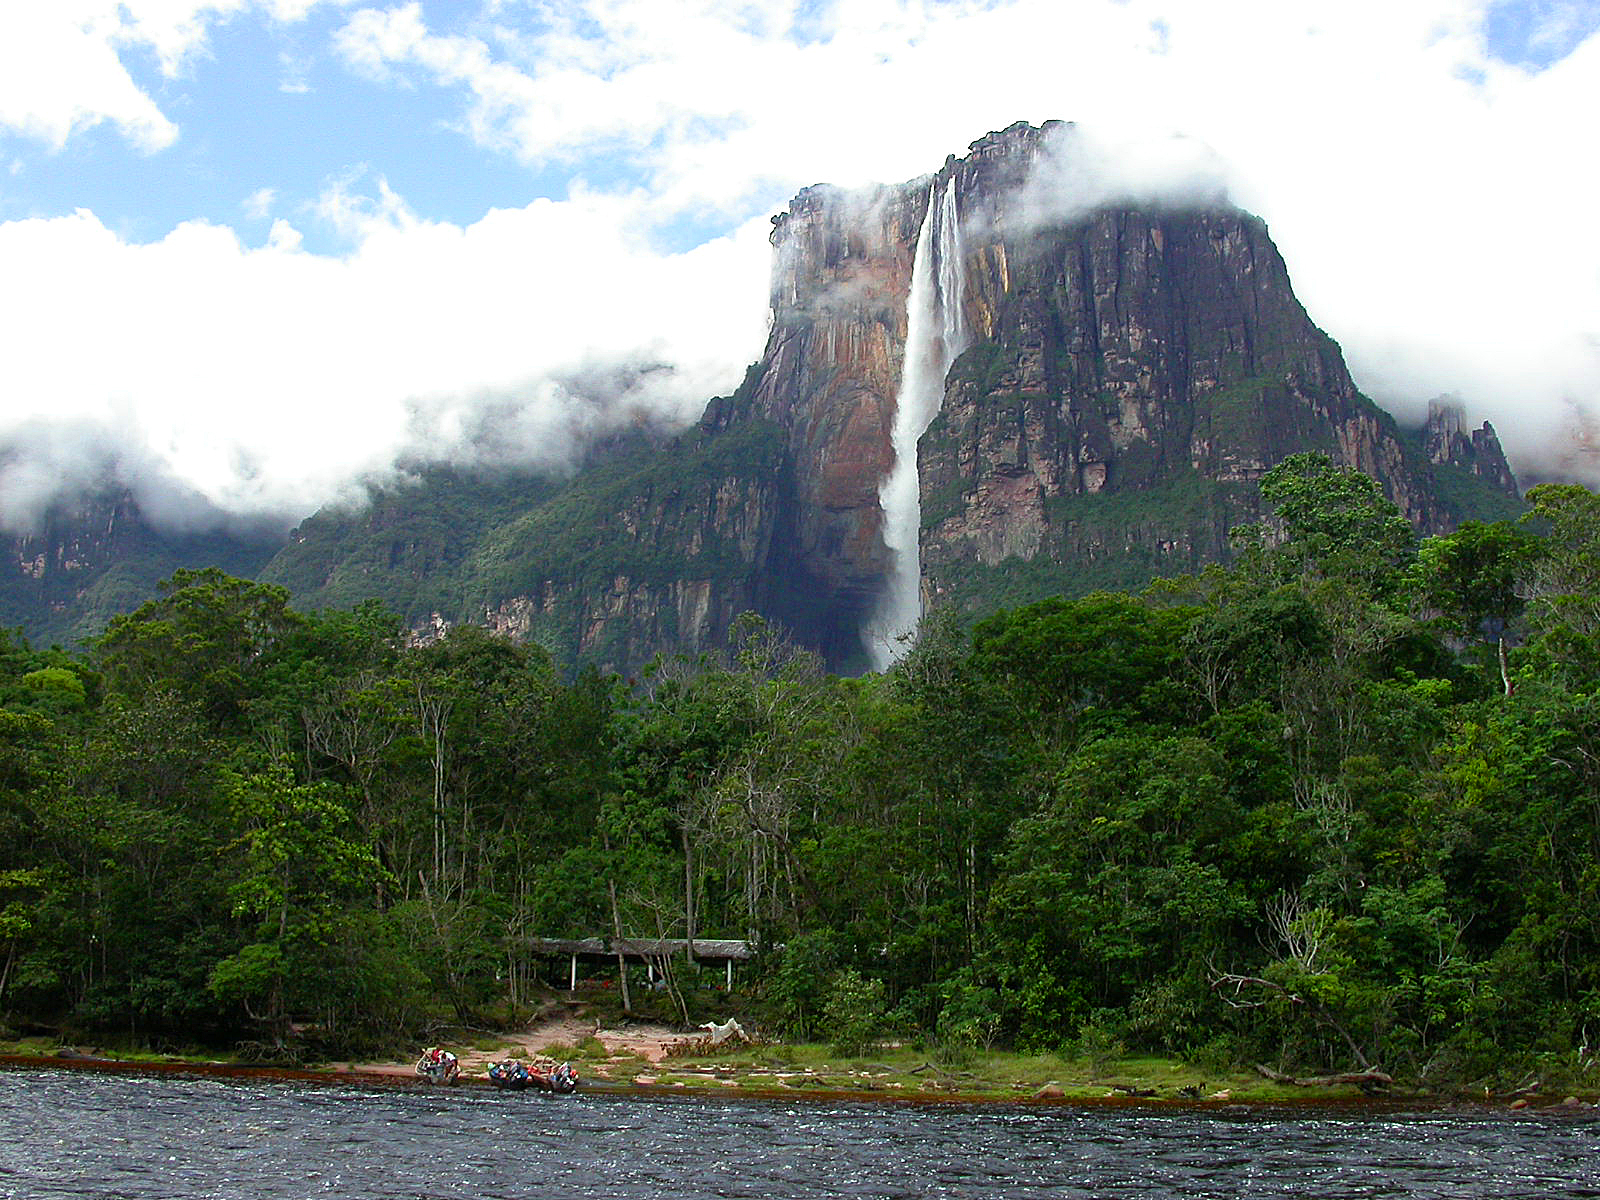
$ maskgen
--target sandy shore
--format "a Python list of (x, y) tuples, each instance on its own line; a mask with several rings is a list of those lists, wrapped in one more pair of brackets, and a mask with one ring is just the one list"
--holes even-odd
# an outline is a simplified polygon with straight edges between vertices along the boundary
[[(593, 1020), (557, 1013), (534, 1021), (522, 1030), (502, 1033), (503, 1044), (494, 1050), (456, 1049), (464, 1077), (482, 1076), (489, 1063), (509, 1058), (530, 1060), (544, 1053), (561, 1060), (584, 1039), (595, 1038), (606, 1048), (608, 1060), (589, 1058), (584, 1062), (585, 1075), (610, 1076), (609, 1065), (626, 1063), (637, 1066), (641, 1060), (652, 1064), (661, 1063), (669, 1047), (689, 1036), (669, 1026), (631, 1023), (619, 1029), (606, 1028)], [(329, 1069), (367, 1074), (414, 1076), (415, 1059), (405, 1061), (361, 1062), (336, 1062)]]
[[(1268, 1109), (1284, 1111), (1468, 1111), (1516, 1116), (1518, 1109), (1583, 1118), (1597, 1107), (1595, 1096), (1555, 1098), (1555, 1093), (1512, 1100), (1465, 1096), (1253, 1095), (1219, 1094), (1196, 1098), (1134, 1096), (1116, 1092), (1051, 1094), (1052, 1089), (1020, 1090), (1008, 1095), (966, 1092), (958, 1085), (912, 1090), (892, 1081), (886, 1086), (872, 1078), (875, 1072), (738, 1072), (725, 1066), (671, 1065), (661, 1068), (659, 1079), (638, 1055), (659, 1055), (682, 1034), (665, 1027), (637, 1027), (600, 1033), (600, 1040), (616, 1053), (609, 1059), (583, 1059), (582, 1089), (616, 1094), (676, 1092), (680, 1089), (735, 1090), (740, 1096), (790, 1099), (799, 1094), (815, 1100), (930, 1104), (1003, 1103), (1084, 1108), (1170, 1109)], [(70, 1048), (53, 1055), (0, 1054), (0, 1070), (11, 1068), (301, 1081), (328, 1085), (421, 1086), (410, 1063), (395, 1062), (330, 1064), (313, 1068), (285, 1068), (188, 1059), (120, 1060)], [(551, 1044), (552, 1031), (577, 1032), (581, 1037), (595, 1036), (592, 1022), (540, 1022), (515, 1039), (529, 1059)], [(461, 1082), (469, 1086), (488, 1086), (483, 1064), (511, 1054), (510, 1050), (467, 1054)], [(625, 1065), (617, 1078), (606, 1068)]]
[[(1092, 1106), (1251, 1106), (1379, 1109), (1452, 1107), (1593, 1110), (1597, 1098), (1593, 1093), (1483, 1096), (1359, 1095), (1352, 1089), (1291, 1089), (1239, 1076), (1222, 1086), (1192, 1086), (1187, 1074), (1173, 1076), (1156, 1091), (1106, 1082), (1064, 1079), (1065, 1086), (1034, 1077), (981, 1079), (971, 1073), (936, 1070), (933, 1064), (797, 1061), (793, 1054), (737, 1063), (693, 1056), (669, 1058), (670, 1050), (698, 1034), (661, 1024), (631, 1023), (612, 1029), (556, 1006), (523, 1028), (480, 1038), (486, 1049), (476, 1049), (457, 1039), (445, 1044), (459, 1056), (462, 1083), (488, 1085), (487, 1064), (506, 1058), (572, 1060), (585, 1087), (601, 1090), (737, 1089), (745, 1093), (923, 1102), (1001, 1101)], [(0, 1054), (0, 1066), (59, 1067), (73, 1069), (300, 1079), (325, 1082), (416, 1083), (415, 1057), (378, 1061), (341, 1061), (301, 1069), (179, 1059), (131, 1061), (102, 1056), (101, 1050), (64, 1048), (53, 1055)]]

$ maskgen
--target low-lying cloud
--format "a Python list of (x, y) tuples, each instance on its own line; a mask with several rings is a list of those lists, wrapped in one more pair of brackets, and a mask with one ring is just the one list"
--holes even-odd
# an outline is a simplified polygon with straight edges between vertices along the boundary
[[(70, 490), (90, 468), (68, 470), (73, 444), (94, 464), (91, 443), (121, 446), (119, 475), (136, 479), (158, 472), (183, 481), (219, 513), (274, 515), (286, 524), (405, 462), (471, 462), (562, 470), (593, 436), (642, 420), (677, 428), (694, 420), (708, 396), (734, 387), (765, 331), (765, 219), (684, 253), (656, 252), (636, 233), (644, 224), (627, 199), (594, 197), (492, 212), (470, 227), (421, 221), (390, 193), (365, 206), (332, 197), (357, 246), (343, 257), (306, 253), (294, 228), (280, 221), (266, 245), (247, 248), (227, 227), (186, 224), (153, 245), (126, 243), (91, 214), (0, 225), (0, 260), (8, 264), (9, 285), (0, 296), (0, 323), (10, 347), (0, 370), (9, 399), (0, 439), (17, 447), (0, 468), (0, 512), (9, 528), (26, 526), (55, 491)], [(62, 424), (48, 468), (19, 450), (41, 443), (20, 433), (48, 422)]]
[[(1492, 420), (1524, 484), (1557, 477), (1600, 485), (1600, 447), (1595, 436), (1600, 407), (1600, 250), (1580, 212), (1586, 191), (1575, 186), (1571, 192), (1526, 197), (1536, 209), (1490, 214), (1468, 202), (1419, 213), (1397, 203), (1385, 213), (1362, 205), (1325, 213), (1328, 226), (1305, 231), (1297, 220), (1274, 230), (1311, 317), (1339, 339), (1358, 385), (1405, 424), (1421, 425), (1431, 400), (1445, 395), (1464, 405), (1471, 421)], [(1001, 221), (1029, 230), (1111, 203), (1203, 207), (1234, 202), (1238, 190), (1261, 195), (1261, 184), (1198, 139), (1103, 127), (1065, 126), (1055, 130), (1028, 181), (1002, 209)], [(1572, 256), (1533, 251), (1554, 232), (1532, 219), (1556, 220)]]
[(53, 506), (114, 499), (130, 495), (143, 517), (165, 533), (182, 535), (223, 530), (247, 536), (264, 536), (274, 531), (272, 518), (246, 511), (231, 511), (216, 505), (175, 474), (144, 446), (129, 440), (110, 424), (80, 419), (33, 419), (11, 426), (0, 439), (0, 510), (6, 531), (25, 536), (44, 532)]
[[(280, 217), (265, 245), (246, 244), (228, 227), (194, 221), (153, 242), (133, 241), (93, 212), (0, 224), (1, 443), (42, 422), (65, 423), (53, 458), (0, 457), (0, 501), (7, 524), (79, 475), (66, 448), (79, 438), (116, 445), (123, 475), (174, 480), (216, 511), (293, 519), (408, 460), (567, 464), (591, 436), (636, 420), (686, 423), (761, 350), (768, 272), (767, 217), (801, 186), (825, 180), (849, 188), (924, 174), (987, 130), (1055, 117), (1078, 121), (1083, 157), (1037, 183), (1039, 218), (1108, 198), (1227, 195), (1266, 219), (1310, 315), (1341, 343), (1358, 385), (1404, 419), (1420, 420), (1429, 397), (1457, 394), (1472, 420), (1492, 419), (1524, 479), (1559, 473), (1600, 483), (1589, 434), (1600, 406), (1600, 159), (1588, 151), (1600, 98), (1600, 36), (1543, 5), (1530, 10), (1527, 46), (1556, 46), (1521, 59), (1491, 45), (1498, 0), (1181, 5), (1165, 0), (1018, 0), (662, 6), (655, 0), (442, 4), (297, 0), (77, 0), (0, 14), (0, 128), (58, 149), (98, 123), (150, 155), (183, 136), (182, 73), (205, 61), (208, 32), (221, 20), (322, 23), (321, 40), (295, 46), (357, 87), (429, 95), (447, 126), (485, 152), (567, 180), (565, 195), (455, 223), (424, 218), (381, 184), (331, 186), (312, 209), (269, 173), (237, 189), (246, 211)], [(313, 221), (349, 240), (342, 254), (311, 254), (300, 242)], [(660, 248), (685, 227), (735, 230), (689, 250)], [(124, 65), (130, 49), (165, 81), (154, 89)]]
[(1212, 148), (1194, 137), (1134, 130), (1119, 132), (1109, 128), (1062, 124), (1049, 127), (1041, 140), (1041, 152), (1019, 192), (1006, 198), (1000, 220), (1020, 229), (1033, 229), (1076, 217), (1109, 204), (1175, 207), (1209, 207), (1228, 203), (1228, 167)]

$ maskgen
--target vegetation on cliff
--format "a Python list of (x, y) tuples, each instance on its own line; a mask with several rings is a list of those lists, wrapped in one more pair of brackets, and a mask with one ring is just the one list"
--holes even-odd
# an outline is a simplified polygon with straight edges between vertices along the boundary
[(1600, 617), (1600, 499), (1575, 486), (1535, 488), (1527, 522), (1476, 525), (1418, 543), (1372, 482), (1298, 455), (1267, 476), (1273, 521), (1241, 532), (1236, 563), (1130, 593), (1047, 599), (964, 627), (935, 614), (906, 660), (884, 676), (837, 679), (759, 619), (741, 620), (726, 659), (662, 659), (634, 685), (593, 671), (564, 678), (545, 651), (462, 626), (434, 645), (409, 648), (380, 606), (297, 613), (282, 589), (209, 571), (181, 572), (81, 657), (0, 644), (0, 1025), (128, 1036), (308, 1044), (323, 1053), (395, 1042), (443, 1019), (476, 1024), (533, 995), (520, 938), (588, 934), (750, 937), (765, 948), (743, 1000), (771, 1032), (802, 1039), (847, 1026), (853, 1039), (921, 1039), (947, 1063), (976, 1048), (1116, 1044), (1209, 1062), (1266, 1062), (1293, 1074), (1376, 1069), (1428, 1084), (1539, 1075), (1594, 1085), (1600, 1018)]

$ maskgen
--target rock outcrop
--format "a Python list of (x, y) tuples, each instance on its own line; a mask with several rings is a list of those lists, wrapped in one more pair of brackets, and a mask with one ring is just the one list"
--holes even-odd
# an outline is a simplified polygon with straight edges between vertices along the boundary
[[(711, 401), (697, 426), (672, 439), (648, 436), (610, 448), (569, 481), (426, 470), (356, 510), (329, 510), (305, 522), (263, 573), (308, 609), (380, 597), (429, 637), (461, 620), (547, 643), (560, 659), (632, 672), (655, 654), (717, 648), (737, 614), (752, 609), (782, 624), (838, 671), (868, 666), (864, 634), (892, 580), (914, 613), (917, 578), (927, 603), (986, 608), (1101, 587), (1131, 587), (1228, 556), (1228, 529), (1259, 514), (1258, 478), (1289, 453), (1314, 448), (1376, 477), (1420, 531), (1442, 531), (1466, 516), (1504, 516), (1517, 490), (1491, 428), (1468, 432), (1458, 411), (1438, 406), (1424, 431), (1405, 431), (1356, 389), (1337, 346), (1306, 316), (1262, 221), (1219, 200), (1152, 203), (1072, 186), (1078, 133), (1054, 121), (990, 133), (928, 177), (861, 190), (807, 187), (773, 221), (772, 327), (766, 349), (735, 394)], [(912, 325), (908, 317), (922, 227), (938, 196), (937, 304), (948, 304), (939, 355), (915, 345), (913, 364), (937, 361), (931, 400), (946, 361), (941, 409), (919, 441), (916, 488), (890, 506), (905, 552), (890, 550), (880, 492), (897, 459), (892, 436)], [(19, 581), (68, 566), (19, 543)], [(920, 501), (919, 575), (904, 572)]]
[[(772, 327), (766, 349), (735, 394), (710, 402), (696, 429), (639, 457), (595, 465), (553, 496), (488, 504), (495, 518), (475, 528), (463, 517), (431, 542), (378, 529), (331, 567), (308, 564), (305, 538), (330, 540), (310, 522), (269, 574), (300, 593), (322, 573), (330, 583), (313, 600), (350, 602), (362, 579), (390, 581), (421, 634), (461, 619), (547, 643), (562, 657), (631, 671), (655, 653), (717, 647), (735, 615), (749, 608), (779, 622), (841, 671), (868, 665), (863, 632), (891, 573), (879, 491), (894, 462), (891, 434), (904, 363), (918, 237), (933, 195), (952, 198), (960, 217), (961, 322), (969, 344), (947, 376), (942, 410), (920, 442), (921, 576), (927, 601), (983, 607), (1105, 586), (1131, 586), (1227, 556), (1229, 528), (1258, 514), (1257, 478), (1288, 453), (1315, 448), (1377, 477), (1420, 530), (1444, 530), (1463, 515), (1462, 498), (1515, 495), (1491, 431), (1444, 433), (1436, 455), (1358, 392), (1336, 345), (1306, 317), (1262, 221), (1225, 204), (1164, 206), (1115, 201), (1062, 207), (1035, 187), (1042, 168), (1058, 178), (1073, 152), (1074, 128), (1055, 122), (991, 133), (929, 177), (851, 192), (822, 185), (805, 189), (773, 221)], [(1465, 485), (1439, 488), (1439, 473), (1456, 473)]]
[(1475, 430), (1466, 429), (1464, 407), (1459, 401), (1449, 397), (1439, 397), (1430, 401), (1423, 435), (1426, 454), (1431, 463), (1461, 468), (1498, 490), (1514, 496), (1518, 494), (1518, 485), (1493, 428), (1487, 421)]
[(905, 338), (913, 247), (930, 196), (952, 185), (961, 216), (965, 320), (974, 341), (949, 374), (943, 410), (920, 444), (924, 596), (980, 605), (1056, 591), (1131, 584), (1227, 557), (1229, 528), (1258, 514), (1255, 480), (1288, 454), (1312, 448), (1376, 477), (1420, 531), (1441, 532), (1459, 520), (1459, 490), (1439, 488), (1434, 471), (1461, 468), (1504, 497), (1517, 490), (1491, 429), (1445, 435), (1445, 449), (1427, 453), (1355, 387), (1336, 344), (1313, 324), (1293, 294), (1286, 267), (1260, 220), (1227, 205), (1135, 205), (1111, 199), (1081, 211), (1050, 211), (1035, 184), (1043, 165), (1057, 176), (1074, 153), (1074, 127), (1053, 121), (1038, 129), (1022, 123), (981, 139), (931, 177), (862, 192), (807, 188), (775, 222), (774, 326), (753, 390), (756, 408), (786, 429), (796, 482), (793, 555), (823, 587), (823, 603), (861, 623), (886, 572), (878, 489), (892, 462), (889, 433)]
[(721, 439), (694, 439), (659, 454), (646, 469), (617, 472), (612, 486), (581, 497), (591, 503), (548, 505), (511, 523), (478, 547), (467, 566), (466, 616), (512, 637), (553, 642), (565, 658), (586, 660), (623, 671), (637, 669), (662, 649), (691, 654), (721, 645), (732, 622), (744, 611), (771, 611), (775, 601), (767, 570), (781, 517), (784, 477), (776, 430), (752, 423), (742, 429), (738, 447)]
[(134, 609), (156, 595), (158, 582), (180, 568), (218, 565), (238, 575), (252, 575), (261, 570), (281, 543), (281, 534), (271, 529), (219, 528), (203, 532), (170, 532), (151, 522), (129, 490), (105, 488), (52, 504), (27, 533), (13, 534), (5, 542), (5, 561), (0, 564), (0, 625), (21, 628), (36, 644), (70, 643), (100, 632), (112, 616)]

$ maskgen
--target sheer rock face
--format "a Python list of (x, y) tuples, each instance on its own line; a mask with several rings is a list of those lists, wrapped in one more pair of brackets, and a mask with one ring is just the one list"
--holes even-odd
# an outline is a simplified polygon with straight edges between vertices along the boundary
[(787, 549), (797, 581), (822, 588), (842, 620), (840, 631), (860, 626), (888, 567), (877, 489), (893, 464), (890, 438), (904, 347), (913, 252), (923, 211), (920, 189), (911, 186), (847, 192), (825, 186), (805, 189), (775, 221), (772, 328), (751, 396), (752, 409), (786, 429), (793, 474)]
[[(942, 415), (921, 446), (925, 562), (939, 591), (939, 568), (973, 557), (988, 565), (1043, 553), (1067, 560), (1107, 552), (1048, 514), (1070, 512), (1072, 499), (1150, 491), (1184, 484), (1251, 485), (1284, 456), (1312, 448), (1379, 478), (1413, 524), (1429, 532), (1449, 527), (1450, 517), (1434, 497), (1424, 464), (1406, 449), (1392, 420), (1358, 393), (1335, 345), (1310, 322), (1292, 293), (1284, 265), (1260, 221), (1234, 210), (1163, 212), (1110, 207), (1023, 238), (1001, 236), (970, 251), (972, 287), (988, 335), (951, 374)], [(1144, 548), (1151, 560), (1181, 571), (1227, 555), (1227, 527), (1254, 514), (1253, 487), (1213, 490), (1214, 510), (1201, 524), (1176, 523)]]
[[(1353, 384), (1337, 346), (1311, 322), (1293, 294), (1284, 264), (1259, 220), (1226, 205), (1180, 208), (1103, 204), (1065, 211), (1036, 187), (1041, 165), (1058, 174), (1075, 133), (1058, 122), (991, 133), (929, 177), (852, 192), (824, 185), (804, 189), (773, 222), (772, 326), (766, 349), (735, 396), (713, 401), (687, 441), (710, 452), (758, 423), (772, 433), (760, 462), (725, 453), (713, 470), (674, 467), (641, 479), (629, 497), (601, 505), (587, 566), (539, 576), (534, 557), (487, 574), (528, 577), (522, 587), (482, 595), (466, 615), (514, 636), (555, 638), (603, 664), (629, 669), (659, 650), (697, 651), (719, 645), (732, 618), (748, 607), (782, 623), (837, 670), (864, 666), (861, 632), (889, 574), (879, 490), (893, 463), (891, 436), (905, 347), (913, 256), (930, 194), (953, 180), (962, 226), (965, 321), (975, 340), (948, 376), (943, 411), (920, 443), (924, 596), (986, 606), (1084, 586), (1130, 585), (1227, 557), (1229, 528), (1258, 514), (1255, 480), (1289, 453), (1314, 448), (1377, 477), (1420, 529), (1447, 529), (1454, 517), (1434, 491), (1428, 459)], [(551, 528), (529, 524), (494, 551), (509, 562)], [(1022, 571), (1026, 587), (995, 586)], [(617, 565), (600, 571), (601, 545)]]
[[(1444, 530), (1481, 498), (1516, 494), (1492, 429), (1464, 432), (1459, 414), (1439, 411), (1421, 436), (1407, 435), (1354, 387), (1337, 346), (1306, 317), (1262, 222), (1223, 203), (1157, 206), (1093, 199), (1074, 174), (1075, 131), (1057, 122), (990, 133), (928, 177), (870, 189), (806, 188), (773, 221), (772, 328), (765, 351), (735, 395), (711, 402), (697, 427), (672, 440), (648, 438), (595, 459), (570, 482), (502, 481), (437, 471), (425, 484), (379, 496), (360, 513), (322, 513), (304, 523), (262, 576), (290, 587), (299, 607), (343, 606), (373, 595), (403, 613), (426, 638), (462, 619), (548, 644), (562, 660), (635, 671), (655, 654), (716, 648), (739, 613), (752, 609), (783, 624), (838, 671), (865, 666), (861, 631), (890, 574), (878, 491), (893, 465), (891, 438), (905, 348), (913, 257), (930, 195), (952, 184), (960, 217), (967, 349), (947, 375), (943, 406), (918, 448), (924, 597), (981, 608), (1102, 586), (1131, 586), (1228, 556), (1227, 530), (1258, 514), (1257, 478), (1289, 453), (1313, 448), (1376, 476), (1419, 529)], [(40, 601), (82, 607), (82, 564), (116, 539), (116, 520), (88, 543), (65, 535), (17, 542), (0, 597), (17, 612)]]
[[(823, 185), (803, 190), (773, 222), (772, 332), (757, 368), (751, 409), (785, 427), (794, 471), (786, 538), (779, 544), (788, 561), (776, 565), (774, 576), (789, 579), (780, 616), (821, 646), (830, 661), (849, 661), (860, 656), (859, 630), (877, 599), (889, 566), (878, 490), (893, 465), (891, 437), (906, 337), (907, 309), (915, 247), (931, 190), (956, 177), (958, 193), (983, 204), (1022, 183), (1042, 144), (1039, 131), (1020, 125), (974, 144), (967, 159), (949, 158), (940, 173), (897, 186), (847, 191)], [(819, 602), (827, 607), (826, 630), (814, 629)]]
[(1429, 402), (1428, 415), (1423, 430), (1426, 452), (1430, 462), (1461, 467), (1500, 490), (1516, 496), (1518, 486), (1491, 423), (1485, 422), (1476, 430), (1466, 430), (1464, 409), (1460, 402), (1448, 397), (1439, 397)]
[[(673, 580), (662, 584), (640, 584), (627, 574), (618, 574), (603, 589), (583, 589), (547, 581), (531, 594), (514, 596), (482, 611), (482, 623), (493, 632), (520, 642), (537, 638), (546, 620), (563, 617), (564, 607), (575, 606), (576, 653), (616, 670), (645, 663), (664, 645), (690, 655), (718, 645), (737, 615), (754, 607), (754, 598), (740, 589), (717, 589), (710, 579)], [(443, 614), (433, 614), (429, 623), (438, 634), (450, 627)], [(620, 641), (611, 636), (620, 630), (624, 635)]]
[[(912, 254), (930, 189), (955, 179), (965, 258), (965, 315), (976, 340), (949, 375), (943, 411), (920, 443), (924, 592), (934, 600), (974, 566), (1029, 563), (1070, 572), (1075, 564), (1133, 556), (1143, 574), (1187, 570), (1228, 555), (1227, 529), (1257, 514), (1254, 482), (1284, 456), (1312, 448), (1375, 476), (1420, 531), (1441, 532), (1459, 519), (1437, 494), (1428, 459), (1354, 385), (1337, 346), (1305, 315), (1263, 222), (1230, 206), (1140, 207), (1114, 203), (1052, 216), (1031, 184), (1042, 158), (1071, 152), (1072, 127), (1052, 122), (1038, 130), (1023, 123), (978, 140), (964, 159), (951, 158), (935, 176), (863, 193), (807, 188), (775, 222), (774, 325), (758, 374), (755, 406), (787, 429), (795, 477), (792, 555), (823, 592), (813, 599), (860, 621), (886, 572), (877, 490), (891, 463), (889, 436), (904, 340)], [(1492, 432), (1456, 436), (1434, 462), (1467, 467), (1500, 492), (1516, 493)], [(1156, 511), (1108, 525), (1098, 518), (1117, 496), (1182, 492), (1182, 512)]]
[(648, 488), (631, 497), (607, 519), (606, 540), (639, 548), (667, 547), (679, 565), (678, 577), (663, 576), (628, 554), (618, 557), (613, 570), (540, 581), (529, 591), (483, 603), (473, 617), (492, 630), (517, 640), (548, 639), (553, 628), (564, 631), (557, 640), (568, 656), (593, 661), (606, 668), (625, 672), (639, 668), (662, 650), (693, 654), (722, 645), (731, 624), (743, 612), (771, 608), (760, 568), (770, 559), (772, 535), (778, 524), (778, 480), (754, 473), (747, 477), (731, 475), (701, 487), (668, 488), (664, 494)]
[(280, 538), (274, 529), (219, 528), (206, 532), (173, 532), (153, 524), (129, 490), (108, 486), (53, 504), (42, 514), (31, 532), (5, 536), (5, 561), (0, 564), (0, 625), (22, 627), (34, 644), (67, 643), (100, 632), (110, 618), (155, 597), (158, 582), (179, 568), (219, 565), (239, 575), (253, 575), (269, 560)]

